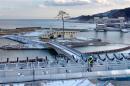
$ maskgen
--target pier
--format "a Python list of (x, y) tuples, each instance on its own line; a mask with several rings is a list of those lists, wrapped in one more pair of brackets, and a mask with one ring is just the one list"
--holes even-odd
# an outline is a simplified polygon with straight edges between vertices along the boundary
[(3, 36), (1, 37), (5, 38), (15, 41), (25, 44), (32, 44), (43, 45), (44, 43), (43, 42), (30, 40), (24, 37), (16, 35), (5, 35), (7, 36)]
[[(34, 45), (37, 46), (36, 48), (41, 49), (42, 46), (42, 50), (43, 49), (48, 47), (53, 49), (56, 51), (57, 51), (58, 54), (63, 54), (69, 57), (75, 58), (76, 59), (80, 59), (82, 57), (82, 53), (81, 53), (78, 51), (74, 49), (68, 47), (61, 44), (56, 41), (52, 41), (46, 42), (45, 43), (40, 41), (33, 41), (25, 38), (21, 36), (9, 35), (3, 37), (5, 38), (19, 42), (23, 43), (24, 44)], [(11, 47), (6, 46), (2, 48), (8, 49), (11, 49)], [(12, 49), (16, 49), (18, 47), (13, 47), (12, 45)], [(33, 49), (35, 49), (35, 48), (34, 46)], [(23, 48), (24, 50), (24, 47), (21, 48)], [(26, 46), (25, 49), (26, 47), (27, 48)]]

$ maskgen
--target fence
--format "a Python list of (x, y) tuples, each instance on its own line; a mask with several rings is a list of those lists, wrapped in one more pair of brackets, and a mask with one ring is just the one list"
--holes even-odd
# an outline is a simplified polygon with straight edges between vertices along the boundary
[[(59, 65), (51, 67), (45, 67), (43, 63), (42, 62), (34, 63), (13, 63), (1, 64), (0, 67), (0, 83), (18, 82), (32, 81), (35, 80), (58, 80), (65, 79), (82, 78), (89, 78), (94, 79), (98, 78), (111, 77), (109, 76), (113, 73), (109, 73), (108, 71), (117, 70), (122, 70), (120, 69), (126, 70), (124, 69), (129, 69), (129, 66), (130, 62), (128, 61), (127, 61), (119, 64), (114, 62), (112, 64), (108, 62), (102, 65), (98, 63), (95, 62), (91, 68), (91, 72), (89, 71), (88, 70), (88, 64), (71, 64), (67, 64), (69, 65), (65, 67), (57, 66)], [(123, 65), (125, 62), (125, 66)], [(126, 77), (126, 74), (125, 75)]]

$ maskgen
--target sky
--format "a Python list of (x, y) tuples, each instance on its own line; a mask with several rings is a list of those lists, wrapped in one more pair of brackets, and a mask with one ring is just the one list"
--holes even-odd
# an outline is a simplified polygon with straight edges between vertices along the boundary
[(111, 10), (112, 9), (120, 9), (128, 7), (130, 7), (130, 0), (0, 0), (0, 19), (48, 19), (55, 18), (59, 11), (59, 10), (63, 10), (67, 12), (72, 17), (74, 17), (82, 15), (91, 15), (97, 13), (99, 13)]

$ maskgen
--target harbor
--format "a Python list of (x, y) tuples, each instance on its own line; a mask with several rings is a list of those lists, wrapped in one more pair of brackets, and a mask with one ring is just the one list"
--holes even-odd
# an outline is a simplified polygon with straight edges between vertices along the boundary
[[(100, 52), (94, 53), (79, 54), (81, 53), (58, 43), (54, 41), (50, 42), (43, 42), (35, 40), (32, 41), (26, 38), (19, 36), (2, 36), (5, 38), (15, 41), (19, 43), (25, 44), (29, 44), (43, 45), (48, 44), (58, 53), (57, 55), (59, 56), (54, 55), (48, 56), (43, 56), (41, 57), (34, 55), (36, 57), (20, 57), (6, 58), (0, 60), (4, 62), (1, 62), (1, 78), (4, 74), (4, 77), (1, 83), (5, 84), (8, 83), (25, 82), (29, 81), (50, 80), (60, 80), (71, 79), (71, 78), (75, 79), (84, 78), (86, 77), (91, 80), (95, 79), (96, 76), (98, 80), (99, 79), (104, 80), (111, 78), (109, 74), (115, 70), (117, 70), (123, 74), (126, 75), (126, 72), (124, 71), (120, 71), (123, 69), (127, 71), (130, 71), (126, 69), (129, 69), (129, 53), (118, 53), (120, 50), (122, 51), (130, 49), (126, 47), (120, 48), (119, 47), (119, 51), (115, 49), (115, 50), (117, 53), (113, 53), (113, 50), (106, 52), (104, 50), (100, 56)], [(92, 68), (89, 64), (88, 66), (89, 59), (92, 55), (93, 60), (94, 60)], [(6, 77), (7, 75), (13, 77), (15, 78), (7, 79)], [(103, 73), (102, 77), (101, 79), (101, 75), (97, 73), (99, 72)], [(19, 70), (17, 71), (12, 71), (12, 74), (11, 71), (12, 69)], [(91, 77), (91, 73), (95, 73), (95, 75), (92, 75)], [(121, 78), (116, 76), (113, 78)], [(43, 75), (42, 71), (46, 71), (45, 72)], [(106, 54), (104, 56), (104, 53), (108, 53)], [(120, 66), (122, 65), (127, 65), (125, 66)], [(78, 74), (80, 76), (75, 76)], [(106, 72), (103, 71), (108, 71), (108, 73)], [(5, 74), (5, 70), (6, 68), (6, 72)], [(90, 76), (86, 76), (86, 74), (88, 75)], [(64, 49), (64, 50), (62, 49), (63, 47)], [(58, 55), (61, 54), (61, 56)], [(114, 74), (110, 75), (113, 76), (113, 75)], [(107, 65), (106, 63), (107, 61)]]
[[(93, 81), (97, 80), (96, 81), (95, 83), (101, 84), (105, 82), (106, 84), (107, 80), (109, 85), (109, 80), (112, 80), (111, 84), (112, 83), (114, 83), (116, 79), (117, 81), (123, 78), (124, 82), (130, 78), (125, 76), (130, 74), (129, 73), (129, 55), (130, 49), (129, 36), (129, 32), (127, 33), (113, 31), (103, 32), (97, 32), (93, 30), (83, 32), (81, 31), (77, 31), (76, 29), (76, 35), (74, 30), (65, 30), (65, 37), (64, 41), (59, 35), (62, 35), (62, 31), (59, 31), (54, 29), (53, 32), (55, 33), (51, 33), (51, 36), (48, 34), (46, 40), (44, 34), (49, 31), (52, 32), (52, 28), (48, 29), (43, 29), (39, 28), (41, 29), (35, 29), (35, 31), (20, 33), (9, 35), (2, 35), (0, 40), (0, 47), (1, 47), (0, 51), (1, 55), (0, 60), (1, 58), (0, 67), (0, 73), (1, 71), (0, 77), (3, 77), (0, 79), (1, 83), (1, 84), (14, 83), (26, 83), (23, 85), (30, 85), (32, 84), (28, 82), (35, 82), (38, 86), (42, 85), (38, 83), (41, 83), (45, 81), (59, 81), (63, 80), (64, 81), (72, 79), (74, 80), (87, 78), (88, 80)], [(52, 39), (50, 39), (53, 34), (56, 38)], [(92, 61), (92, 64), (89, 64), (89, 61)], [(7, 78), (7, 76), (9, 76), (12, 78)]]

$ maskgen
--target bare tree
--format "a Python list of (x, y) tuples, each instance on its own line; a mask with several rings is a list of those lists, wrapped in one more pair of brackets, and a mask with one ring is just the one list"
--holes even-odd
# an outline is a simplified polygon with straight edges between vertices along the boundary
[(69, 14), (64, 11), (60, 10), (62, 11), (59, 11), (59, 15), (58, 13), (57, 17), (62, 20), (62, 24), (63, 28), (62, 27), (63, 31), (63, 40), (64, 38), (64, 25), (65, 19), (69, 18)]

